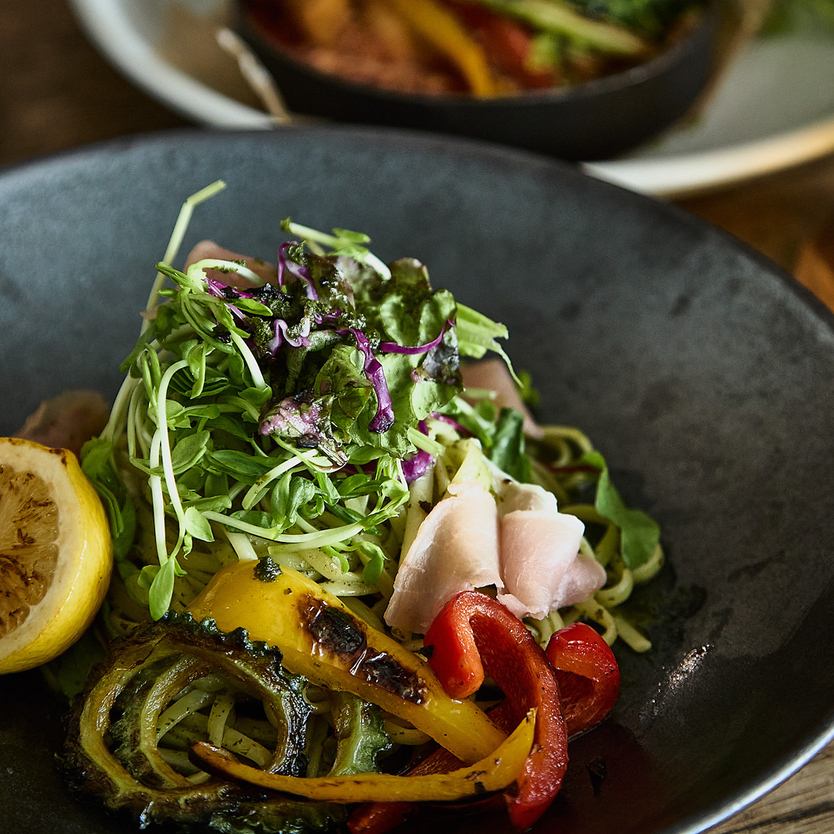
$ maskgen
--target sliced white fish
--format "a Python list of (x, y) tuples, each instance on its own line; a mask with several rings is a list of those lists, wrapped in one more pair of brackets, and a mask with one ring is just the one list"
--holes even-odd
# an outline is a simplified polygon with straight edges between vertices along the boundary
[(419, 527), (416, 537), (401, 562), (394, 584), (394, 592), (383, 618), (389, 625), (404, 632), (424, 633), (446, 602), (458, 592), (495, 585), (499, 590), (503, 588), (499, 567), (499, 541), (497, 508), (493, 496), (482, 484), (475, 482), (450, 484), (448, 493), (431, 511)]
[(499, 496), (500, 520), (500, 569), (506, 592), (498, 594), (498, 599), (520, 618), (528, 616), (541, 620), (553, 610), (582, 601), (604, 585), (606, 578), (605, 570), (591, 557), (578, 553), (585, 525), (575, 516), (558, 512), (556, 497), (539, 486), (512, 482), (505, 485)]

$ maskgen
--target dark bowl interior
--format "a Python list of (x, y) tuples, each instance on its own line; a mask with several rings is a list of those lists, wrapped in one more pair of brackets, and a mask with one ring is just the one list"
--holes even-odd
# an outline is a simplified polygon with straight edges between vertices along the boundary
[[(637, 591), (631, 610), (655, 642), (652, 652), (638, 656), (619, 645), (624, 694), (609, 722), (573, 743), (566, 787), (536, 831), (564, 834), (692, 834), (731, 813), (783, 778), (834, 735), (834, 560), (834, 478), (830, 469), (834, 443), (834, 330), (832, 316), (776, 269), (714, 230), (681, 212), (582, 176), (568, 167), (513, 151), (428, 137), (360, 130), (296, 129), (274, 134), (179, 134), (117, 143), (9, 171), (0, 176), (0, 344), (2, 348), (0, 433), (7, 435), (42, 398), (73, 386), (92, 386), (112, 395), (119, 384), (118, 363), (133, 344), (150, 281), (182, 198), (220, 176), (230, 184), (227, 192), (197, 210), (185, 246), (205, 236), (270, 259), (275, 254), (279, 218), (289, 215), (309, 224), (368, 230), (381, 257), (411, 254), (429, 263), (435, 283), (510, 325), (509, 351), (540, 387), (543, 419), (583, 426), (607, 457), (625, 498), (660, 519), (670, 563), (655, 581)], [(0, 679), (0, 830), (28, 834), (114, 834), (135, 828), (70, 794), (56, 768), (64, 707), (50, 696), (35, 672)], [(500, 814), (487, 817), (417, 822), (415, 830), (505, 831)]]
[(543, 153), (567, 160), (590, 160), (614, 157), (648, 140), (682, 117), (704, 88), (712, 72), (719, 24), (716, 4), (708, 7), (692, 30), (656, 58), (622, 72), (565, 89), (485, 99), (454, 95), (405, 94), (349, 81), (333, 74), (324, 73), (288, 55), (276, 40), (246, 12), (246, 2), (238, 2), (236, 18), (239, 31), (272, 74), (289, 108), (295, 112), (348, 122), (394, 126), (445, 133), (487, 140)]

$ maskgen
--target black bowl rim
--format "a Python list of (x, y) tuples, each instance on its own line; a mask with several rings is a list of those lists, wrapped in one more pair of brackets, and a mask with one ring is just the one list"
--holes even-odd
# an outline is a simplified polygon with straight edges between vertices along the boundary
[[(250, 38), (258, 41), (259, 45), (307, 76), (343, 92), (375, 98), (380, 101), (404, 103), (416, 106), (434, 106), (442, 110), (461, 107), (468, 109), (489, 106), (497, 106), (513, 108), (589, 100), (639, 86), (650, 79), (661, 75), (676, 64), (692, 42), (705, 32), (718, 25), (719, 7), (717, 0), (707, 0), (693, 28), (653, 58), (622, 71), (585, 81), (573, 86), (552, 88), (545, 91), (530, 91), (486, 97), (477, 97), (465, 94), (449, 93), (432, 94), (400, 92), (386, 88), (347, 80), (336, 74), (324, 72), (276, 47), (271, 40), (260, 35), (261, 27), (256, 24), (245, 24), (249, 32), (240, 32), (246, 41)], [(241, 8), (241, 0), (234, 0), (238, 21), (247, 16)]]
[[(708, 233), (756, 264), (763, 271), (775, 277), (812, 312), (820, 323), (834, 333), (834, 312), (789, 273), (757, 250), (730, 234), (675, 205), (594, 177), (568, 163), (521, 150), (472, 139), (397, 129), (348, 125), (292, 125), (282, 129), (308, 135), (313, 142), (318, 134), (339, 134), (356, 137), (388, 147), (397, 147), (406, 144), (420, 151), (443, 150), (464, 153), (481, 161), (524, 167), (529, 170), (542, 169), (558, 170), (564, 176), (593, 180), (595, 190), (618, 194), (646, 210), (673, 216), (682, 226)], [(793, 775), (834, 739), (834, 704), (829, 713), (821, 719), (818, 731), (796, 739), (793, 752), (765, 769), (760, 780), (726, 801), (702, 813), (696, 812), (672, 824), (664, 834), (700, 834), (740, 812)], [(153, 145), (168, 146), (244, 138), (274, 142), (280, 142), (279, 131), (179, 128), (170, 130), (139, 133), (42, 155), (0, 167), (0, 180), (25, 175), (28, 170), (59, 163), (130, 151), (134, 146)]]

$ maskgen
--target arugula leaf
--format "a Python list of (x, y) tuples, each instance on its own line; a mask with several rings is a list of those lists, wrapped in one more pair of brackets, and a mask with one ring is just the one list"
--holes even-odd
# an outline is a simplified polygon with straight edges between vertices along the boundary
[(601, 453), (595, 451), (583, 454), (582, 462), (601, 470), (596, 492), (595, 507), (601, 515), (619, 527), (621, 532), (622, 554), (623, 561), (627, 568), (634, 569), (646, 563), (652, 555), (660, 540), (660, 529), (657, 523), (643, 511), (627, 508), (618, 492), (611, 481), (607, 464)]
[(519, 481), (527, 483), (530, 479), (530, 462), (525, 450), (525, 441), (523, 431), (523, 415), (511, 408), (502, 408), (499, 415), (493, 440), (493, 444), (489, 454), (490, 459), (504, 472)]
[(521, 387), (521, 382), (515, 373), (510, 359), (503, 348), (496, 340), (500, 338), (505, 340), (508, 336), (508, 331), (505, 325), (495, 322), (484, 315), (464, 305), (457, 303), (457, 336), (460, 355), (478, 359), (482, 358), (489, 351), (494, 352), (503, 359), (514, 381)]

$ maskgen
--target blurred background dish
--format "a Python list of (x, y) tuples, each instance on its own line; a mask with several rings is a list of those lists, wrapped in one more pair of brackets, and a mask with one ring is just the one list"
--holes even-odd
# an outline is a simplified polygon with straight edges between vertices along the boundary
[[(709, 80), (715, 62), (718, 16), (702, 2), (659, 0), (657, 12), (648, 11), (642, 24), (616, 25), (569, 12), (562, 21), (563, 6), (525, 0), (497, 7), (526, 10), (523, 20), (499, 15), (479, 3), (440, 3), (435, 0), (384, 0), (382, 7), (344, 0), (319, 0), (318, 14), (309, 21), (310, 7), (277, 0), (242, 0), (236, 4), (235, 26), (269, 71), (292, 111), (343, 121), (422, 129), (497, 142), (570, 160), (603, 159), (627, 151), (654, 136), (687, 113)], [(535, 61), (536, 52), (550, 53)]]
[(623, 72), (653, 59), (687, 36), (702, 17), (704, 0), (468, 0), (236, 0), (237, 10), (271, 47), (320, 72), (358, 84), (411, 95), (498, 97), (538, 90), (559, 90)]
[[(796, 20), (782, 22), (781, 32), (745, 42), (725, 69), (697, 117), (677, 125), (651, 143), (625, 156), (584, 166), (592, 174), (636, 190), (668, 197), (704, 192), (812, 160), (834, 150), (834, 87), (820, 80), (834, 76), (834, 54), (831, 31), (820, 27), (812, 16), (795, 15)], [(141, 5), (122, 0), (70, 0), (90, 37), (112, 62), (141, 87), (182, 114), (200, 123), (223, 127), (270, 128), (277, 120), (264, 111), (262, 102), (242, 78), (237, 64), (216, 44), (216, 30), (230, 20), (230, 0), (145, 0)], [(767, 5), (761, 0), (748, 5)]]

